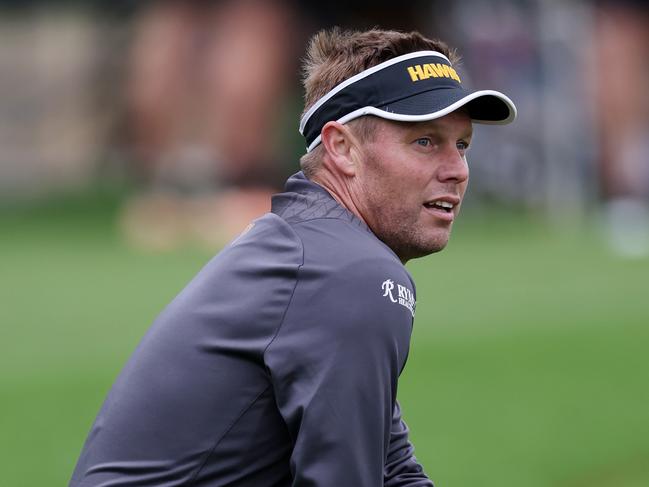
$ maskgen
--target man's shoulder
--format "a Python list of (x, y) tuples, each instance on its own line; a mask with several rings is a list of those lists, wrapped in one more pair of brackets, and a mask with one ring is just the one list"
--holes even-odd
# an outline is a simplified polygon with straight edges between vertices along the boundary
[(321, 303), (329, 309), (337, 303), (345, 305), (340, 309), (348, 313), (355, 309), (359, 310), (363, 316), (379, 317), (379, 315), (393, 320), (402, 317), (408, 321), (414, 317), (416, 296), (414, 283), (408, 271), (391, 250), (371, 233), (362, 228), (347, 225), (339, 220), (328, 219), (301, 223), (293, 228), (302, 241), (304, 261), (299, 273), (300, 288), (307, 291), (305, 296), (311, 296), (311, 306)]
[(290, 224), (280, 217), (272, 213), (268, 213), (253, 221), (236, 237), (224, 248), (222, 252), (269, 252), (275, 254), (284, 251), (294, 251), (302, 248), (302, 241)]
[(353, 293), (361, 302), (388, 305), (401, 302), (414, 315), (415, 287), (410, 274), (392, 251), (365, 227), (340, 218), (317, 218), (288, 222), (276, 214), (270, 213), (254, 222), (221, 253), (219, 260), (226, 266), (235, 268), (235, 273), (253, 276), (255, 281), (259, 281), (264, 275), (275, 274), (274, 270), (298, 280), (301, 288), (311, 289), (313, 295), (327, 296)]
[(193, 280), (189, 287), (201, 283), (211, 285), (212, 280), (218, 280), (247, 285), (259, 286), (269, 279), (282, 278), (294, 279), (298, 268), (303, 264), (303, 250), (301, 240), (288, 224), (276, 215), (268, 213), (250, 223), (243, 231), (208, 262)]
[(321, 218), (292, 224), (291, 227), (299, 238), (303, 248), (305, 265), (312, 264), (318, 265), (329, 264), (342, 268), (353, 268), (357, 271), (391, 270), (397, 272), (407, 273), (404, 267), (392, 250), (375, 236), (367, 227), (359, 225), (354, 221), (336, 218)]
[(219, 259), (237, 268), (246, 267), (246, 263), (258, 267), (274, 266), (283, 262), (295, 266), (302, 267), (302, 275), (314, 273), (320, 278), (357, 283), (361, 285), (369, 280), (373, 282), (380, 278), (405, 285), (414, 290), (414, 284), (410, 275), (397, 256), (366, 227), (358, 225), (353, 221), (337, 218), (318, 218), (289, 222), (275, 214), (269, 213), (253, 222), (220, 253)]

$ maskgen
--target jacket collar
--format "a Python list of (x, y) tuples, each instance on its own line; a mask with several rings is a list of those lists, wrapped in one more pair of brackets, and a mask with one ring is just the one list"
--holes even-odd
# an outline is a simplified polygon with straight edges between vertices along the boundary
[(369, 227), (353, 213), (338, 203), (327, 190), (318, 184), (310, 180), (300, 171), (289, 178), (286, 183), (284, 192), (272, 196), (271, 212), (280, 216), (288, 222), (296, 222), (322, 218), (333, 218), (345, 220), (371, 233)]

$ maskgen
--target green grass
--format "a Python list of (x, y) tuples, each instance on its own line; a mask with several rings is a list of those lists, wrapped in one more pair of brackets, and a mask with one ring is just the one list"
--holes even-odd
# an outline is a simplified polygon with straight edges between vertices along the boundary
[[(399, 394), (418, 457), (438, 486), (575, 486), (607, 485), (634, 487), (649, 485), (649, 388), (646, 381), (649, 370), (649, 261), (624, 261), (610, 255), (586, 227), (560, 233), (532, 218), (486, 214), (461, 220), (448, 249), (440, 254), (408, 264), (418, 284), (418, 307), (410, 359), (400, 383)], [(190, 249), (167, 254), (144, 254), (125, 247), (114, 230), (115, 199), (72, 199), (44, 207), (1, 214), (3, 233), (0, 243), (0, 385), (0, 454), (4, 486), (66, 485), (90, 424), (114, 378), (154, 317), (210, 257), (207, 252)]]

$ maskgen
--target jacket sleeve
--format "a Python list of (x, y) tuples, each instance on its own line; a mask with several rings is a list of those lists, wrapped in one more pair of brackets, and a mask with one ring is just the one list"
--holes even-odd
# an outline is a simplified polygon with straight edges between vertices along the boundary
[(292, 299), (277, 335), (266, 350), (265, 357), (279, 410), (286, 422), (294, 447), (290, 462), (294, 487), (375, 487), (383, 485), (385, 464), (390, 442), (398, 376), (407, 356), (413, 317), (407, 308), (383, 295), (382, 283), (389, 278), (395, 283), (407, 281), (404, 271), (395, 265), (387, 266), (381, 262), (366, 261), (346, 268), (343, 272), (301, 271)]
[(408, 427), (402, 419), (398, 401), (395, 405), (391, 431), (390, 441), (387, 458), (385, 466), (384, 487), (433, 487), (433, 483), (428, 478), (414, 456), (414, 449), (408, 438)]

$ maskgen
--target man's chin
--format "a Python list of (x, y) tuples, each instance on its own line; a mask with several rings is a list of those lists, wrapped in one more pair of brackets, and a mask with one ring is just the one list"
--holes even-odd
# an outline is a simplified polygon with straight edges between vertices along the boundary
[(420, 257), (424, 257), (431, 254), (439, 252), (445, 249), (447, 245), (448, 241), (444, 241), (446, 242), (436, 242), (435, 244), (427, 246), (426, 248), (422, 249), (421, 250), (420, 255), (417, 256)]
[(391, 248), (404, 264), (409, 260), (426, 256), (441, 251), (447, 246), (450, 235), (450, 228), (440, 229), (429, 229), (428, 233), (408, 231), (408, 229), (402, 228), (401, 231), (392, 231), (383, 233), (379, 232), (375, 234), (390, 248)]
[(427, 255), (438, 252), (444, 249), (448, 245), (450, 236), (450, 229), (446, 230), (442, 231), (439, 231), (427, 237), (421, 246), (422, 251)]
[(437, 238), (437, 239), (432, 240), (415, 245), (410, 245), (404, 248), (397, 250), (393, 249), (403, 263), (413, 259), (424, 257), (441, 251), (448, 245), (448, 238), (441, 239)]

